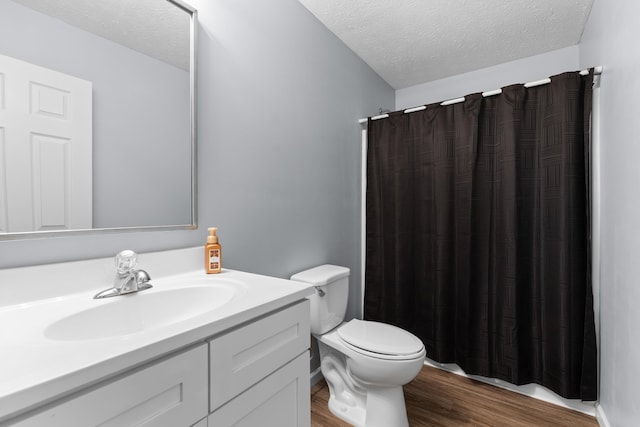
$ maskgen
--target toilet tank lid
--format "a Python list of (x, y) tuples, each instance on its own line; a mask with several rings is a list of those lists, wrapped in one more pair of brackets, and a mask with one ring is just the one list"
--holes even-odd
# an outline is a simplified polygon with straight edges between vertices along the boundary
[(291, 275), (291, 280), (303, 282), (312, 284), (316, 286), (320, 286), (325, 285), (331, 282), (348, 276), (350, 272), (349, 268), (327, 264), (316, 267)]

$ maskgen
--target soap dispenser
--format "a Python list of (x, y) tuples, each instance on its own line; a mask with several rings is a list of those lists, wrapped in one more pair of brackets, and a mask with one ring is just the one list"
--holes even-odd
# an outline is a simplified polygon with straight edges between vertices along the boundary
[(221, 272), (222, 266), (221, 260), (222, 256), (221, 246), (218, 241), (217, 231), (217, 227), (208, 228), (209, 234), (205, 247), (205, 269), (207, 274), (216, 274)]

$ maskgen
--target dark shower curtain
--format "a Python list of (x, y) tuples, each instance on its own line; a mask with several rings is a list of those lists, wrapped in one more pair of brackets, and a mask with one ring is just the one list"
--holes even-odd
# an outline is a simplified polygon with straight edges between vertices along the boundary
[(368, 123), (367, 196), (365, 318), (394, 324), (415, 333), (425, 344), (428, 357), (442, 363), (456, 363), (468, 373), (497, 378), (516, 384), (538, 383), (567, 398), (597, 399), (596, 348), (590, 271), (589, 164), (589, 121), (591, 109), (592, 74), (567, 73), (552, 77), (551, 84), (530, 88), (518, 84), (503, 88), (503, 94), (484, 98), (479, 94), (467, 95), (465, 102), (447, 106), (429, 105), (425, 110), (407, 114), (400, 112)]

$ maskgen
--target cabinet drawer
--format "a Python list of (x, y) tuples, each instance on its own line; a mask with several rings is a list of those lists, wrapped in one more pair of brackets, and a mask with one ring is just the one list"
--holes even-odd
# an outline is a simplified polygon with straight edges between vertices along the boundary
[(153, 426), (171, 427), (192, 425), (207, 415), (207, 345), (203, 344), (198, 347), (134, 372), (119, 379), (58, 404), (23, 420), (14, 425), (22, 427), (39, 426), (55, 427), (84, 426), (118, 427), (131, 425), (148, 427)]
[(267, 377), (220, 408), (209, 416), (209, 426), (222, 427), (234, 426), (239, 427), (271, 426), (286, 427), (302, 427), (310, 425), (310, 394), (309, 371), (309, 351), (305, 352), (289, 363)]
[(266, 376), (293, 359), (309, 348), (310, 339), (309, 320), (309, 300), (304, 300), (297, 304), (255, 321), (210, 341), (210, 412), (214, 410)]

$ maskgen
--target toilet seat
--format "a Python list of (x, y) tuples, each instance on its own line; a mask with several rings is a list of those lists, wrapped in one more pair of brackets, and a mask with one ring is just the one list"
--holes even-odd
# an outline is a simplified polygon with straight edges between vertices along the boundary
[(417, 358), (422, 356), (424, 352), (424, 346), (420, 339), (407, 331), (397, 327), (379, 322), (365, 321), (357, 319), (353, 319), (337, 328), (337, 334), (340, 339), (346, 346), (359, 353), (372, 357), (391, 360), (394, 359), (404, 360)]

